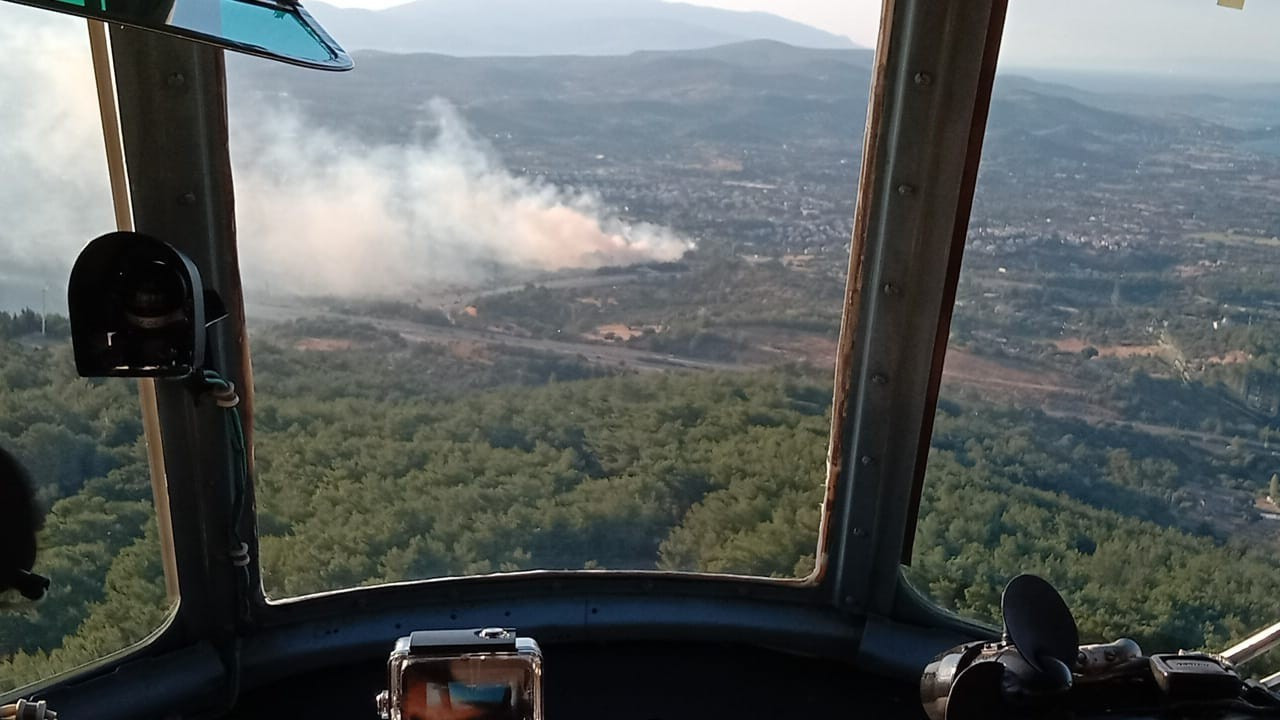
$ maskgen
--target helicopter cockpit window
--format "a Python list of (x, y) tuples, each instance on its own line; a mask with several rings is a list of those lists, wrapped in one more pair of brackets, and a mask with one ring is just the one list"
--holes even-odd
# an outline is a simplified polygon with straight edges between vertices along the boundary
[[(88, 381), (76, 375), (66, 313), (66, 282), (77, 253), (86, 239), (116, 228), (85, 21), (0, 2), (0, 46), (7, 58), (0, 71), (0, 203), (4, 226), (0, 233), (0, 447), (20, 461), (31, 480), (43, 523), (34, 571), (51, 579), (46, 597), (35, 603), (12, 591), (0, 595), (0, 694), (62, 674), (144, 641), (164, 623), (169, 607), (136, 383), (124, 380)], [(0, 502), (8, 523), (19, 509)]]
[(519, 17), (494, 17), (461, 1), (433, 15), (421, 5), (373, 12), (317, 7), (317, 16), (356, 56), (355, 73), (323, 77), (228, 56), (233, 162), (255, 381), (256, 488), (263, 580), (268, 596), (280, 598), (378, 583), (543, 569), (699, 572), (800, 580), (815, 572), (836, 353), (879, 2), (861, 0), (827, 16), (796, 16), (821, 30), (774, 15), (726, 10), (798, 13), (789, 5), (758, 2), (507, 4)]
[(947, 352), (909, 578), (915, 586), (945, 608), (986, 621), (998, 620), (1000, 587), (1020, 571), (1041, 574), (1062, 590), (1080, 622), (1083, 641), (1131, 636), (1145, 647), (1220, 648), (1274, 619), (1280, 580), (1280, 210), (1280, 109), (1273, 96), (1280, 58), (1270, 33), (1280, 22), (1280, 7), (1250, 0), (1241, 11), (1215, 2), (1099, 2), (1013, 2), (1010, 9)]

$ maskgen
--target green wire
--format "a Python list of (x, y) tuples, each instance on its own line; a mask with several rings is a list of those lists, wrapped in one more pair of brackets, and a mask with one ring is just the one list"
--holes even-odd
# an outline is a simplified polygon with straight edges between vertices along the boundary
[[(230, 532), (233, 556), (241, 556), (245, 545), (240, 534), (239, 529), (243, 514), (249, 473), (247, 443), (242, 419), (237, 406), (225, 407), (229, 432), (233, 450), (237, 456), (236, 470), (233, 486)], [(235, 393), (234, 384), (213, 370), (203, 370), (202, 377), (207, 385), (219, 390)], [(245, 566), (245, 575), (247, 580), (249, 569)]]

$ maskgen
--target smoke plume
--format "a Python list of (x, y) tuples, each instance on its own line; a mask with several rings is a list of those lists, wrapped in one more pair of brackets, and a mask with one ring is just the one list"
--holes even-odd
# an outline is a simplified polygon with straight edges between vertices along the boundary
[(241, 250), (250, 284), (263, 272), (271, 281), (301, 292), (380, 292), (424, 281), (464, 281), (474, 279), (487, 263), (540, 269), (585, 268), (679, 258), (691, 245), (665, 229), (645, 223), (627, 223), (589, 192), (563, 190), (538, 179), (516, 176), (504, 168), (449, 103), (436, 98), (426, 104), (427, 125), (437, 128), (434, 138), (420, 145), (373, 145), (308, 126), (297, 114), (276, 108), (263, 118), (235, 125), (233, 144)]
[[(448, 103), (434, 99), (423, 106), (424, 118), (437, 132), (417, 145), (380, 144), (312, 126), (301, 113), (259, 102), (232, 104), (231, 141), (242, 266), (248, 286), (300, 293), (371, 293), (387, 295), (427, 284), (475, 280), (495, 265), (545, 270), (676, 259), (692, 245), (667, 229), (623, 220), (591, 192), (564, 189), (509, 173)], [(41, 286), (48, 286), (51, 299), (65, 296), (65, 281), (78, 250), (90, 239), (115, 228), (84, 20), (0, 2), (0, 45), (7, 59), (0, 66), (0, 234), (0, 309), (39, 303)]]
[(76, 254), (86, 241), (102, 233), (115, 229), (85, 21), (0, 2), (0, 46), (5, 56), (0, 65), (0, 216), (0, 309), (16, 309), (24, 305), (40, 307), (42, 287), (48, 285), (52, 308), (61, 306), (65, 297), (65, 283)]

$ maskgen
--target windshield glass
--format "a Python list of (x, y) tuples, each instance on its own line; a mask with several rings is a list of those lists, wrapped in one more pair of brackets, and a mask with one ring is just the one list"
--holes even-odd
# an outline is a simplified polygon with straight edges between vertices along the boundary
[[(228, 59), (240, 238), (254, 351), (257, 490), (264, 585), (274, 598), (400, 580), (540, 569), (693, 571), (802, 579), (814, 571), (830, 421), (834, 351), (842, 307), (878, 5), (867, 0), (809, 26), (775, 15), (657, 2), (564, 2), (412, 4), (370, 14), (316, 6), (317, 17), (355, 54), (357, 70), (338, 78)], [(787, 14), (786, 6), (747, 2), (740, 8)]]
[(952, 325), (909, 580), (948, 610), (996, 623), (1002, 585), (1020, 571), (1041, 574), (1062, 590), (1089, 642), (1132, 636), (1149, 652), (1199, 648), (1218, 649), (1277, 619), (1280, 574), (1280, 287), (1280, 106), (1275, 102), (1280, 60), (1271, 32), (1280, 24), (1280, 5), (1249, 1), (1242, 12), (1208, 2), (1059, 2), (1023, 0), (1011, 4)]
[[(18, 458), (34, 483), (36, 504), (45, 517), (34, 570), (52, 580), (47, 596), (37, 605), (12, 592), (0, 594), (0, 694), (59, 674), (141, 642), (162, 625), (171, 604), (166, 592), (136, 384), (122, 380), (88, 381), (75, 376), (66, 315), (66, 282), (79, 248), (91, 238), (115, 228), (85, 21), (0, 2), (0, 43), (7, 61), (0, 66), (0, 212), (0, 447)], [(0, 513), (18, 512), (0, 500)]]

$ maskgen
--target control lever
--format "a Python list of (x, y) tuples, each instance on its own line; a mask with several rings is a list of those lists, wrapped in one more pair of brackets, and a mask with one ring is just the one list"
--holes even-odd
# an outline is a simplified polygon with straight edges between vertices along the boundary
[(18, 699), (15, 704), (0, 706), (0, 720), (57, 720), (57, 713), (48, 709), (46, 701), (31, 701), (24, 699)]
[(1220, 655), (1186, 652), (1144, 655), (1137, 643), (1127, 638), (1109, 643), (1079, 646), (1077, 626), (1061, 596), (1048, 583), (1038, 577), (1022, 575), (1009, 582), (1001, 600), (1005, 631), (1001, 641), (967, 643), (937, 656), (924, 670), (920, 685), (922, 706), (930, 720), (972, 720), (1064, 717), (1134, 711), (1143, 713), (1180, 708), (1225, 709), (1251, 714), (1280, 716), (1280, 672), (1260, 682), (1242, 680), (1232, 664), (1255, 658), (1280, 641), (1280, 624), (1261, 632)]
[(1122, 638), (1110, 643), (1085, 645), (1079, 647), (1074, 670), (1079, 674), (1081, 682), (1100, 682), (1124, 675), (1136, 667), (1147, 663), (1140, 646), (1132, 639)]
[[(965, 720), (1017, 713), (1031, 713), (1060, 698), (1072, 688), (1074, 681), (1073, 666), (1079, 662), (1081, 651), (1076, 623), (1063, 599), (1049, 583), (1034, 575), (1020, 575), (1009, 582), (1002, 595), (1001, 607), (1005, 628), (1003, 640), (995, 643), (970, 643), (938, 656), (925, 670), (921, 680), (921, 697), (926, 713), (931, 720)], [(1099, 649), (1097, 662), (1107, 663), (1108, 650)]]
[(1066, 691), (1072, 684), (1072, 664), (1077, 660), (1079, 641), (1077, 624), (1061, 595), (1046, 581), (1034, 575), (1024, 574), (1011, 579), (1002, 593), (1001, 606), (1007, 640), (1039, 675), (1037, 684), (1047, 690), (1052, 687)]
[[(1260, 631), (1222, 652), (1220, 656), (1224, 661), (1232, 665), (1239, 666), (1262, 655), (1280, 643), (1280, 622)], [(1273, 674), (1269, 679), (1276, 678)], [(1262, 683), (1266, 685), (1266, 679)]]

